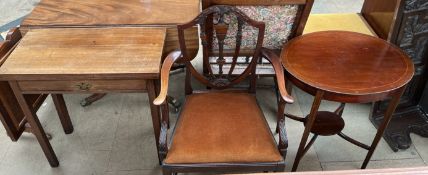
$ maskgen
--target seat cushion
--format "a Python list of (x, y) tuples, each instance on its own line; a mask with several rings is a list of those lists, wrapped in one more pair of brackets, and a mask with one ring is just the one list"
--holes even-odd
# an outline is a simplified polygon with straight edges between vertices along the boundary
[(245, 93), (236, 93), (217, 92), (211, 93), (193, 94), (186, 97), (186, 101), (183, 107), (168, 154), (164, 162), (168, 164), (203, 163), (237, 163), (260, 162), (278, 162), (283, 160), (278, 150), (274, 139), (261, 110), (258, 105), (254, 95)]
[(351, 14), (310, 14), (304, 30), (304, 34), (320, 31), (333, 30), (339, 30), (355, 32), (361, 33), (373, 36), (376, 36), (376, 34), (365, 20), (360, 14)]

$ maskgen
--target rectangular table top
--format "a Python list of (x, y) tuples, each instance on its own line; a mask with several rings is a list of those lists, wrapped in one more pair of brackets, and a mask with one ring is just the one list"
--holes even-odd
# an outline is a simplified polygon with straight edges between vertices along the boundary
[(5, 80), (27, 80), (44, 79), (48, 80), (55, 79), (72, 78), (93, 79), (101, 77), (113, 78), (140, 77), (158, 77), (161, 65), (161, 58), (166, 32), (164, 28), (83, 28), (54, 29), (37, 29), (31, 30), (26, 34), (6, 61), (0, 68), (0, 79)]
[(26, 27), (66, 26), (124, 26), (147, 25), (173, 25), (187, 22), (191, 20), (199, 14), (199, 0), (42, 0), (35, 8), (32, 12), (23, 22), (21, 26)]

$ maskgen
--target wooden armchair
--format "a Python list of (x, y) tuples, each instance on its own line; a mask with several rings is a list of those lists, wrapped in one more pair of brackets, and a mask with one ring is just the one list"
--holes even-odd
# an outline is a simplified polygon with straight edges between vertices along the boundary
[[(233, 75), (234, 68), (241, 53), (242, 30), (245, 25), (250, 26), (259, 31), (256, 37), (255, 47), (252, 51), (251, 56), (256, 58), (260, 57), (264, 35), (265, 24), (251, 19), (236, 8), (231, 6), (213, 6), (205, 9), (198, 17), (188, 23), (177, 26), (178, 30), (181, 50), (170, 53), (163, 63), (161, 75), (161, 90), (159, 95), (154, 101), (154, 105), (162, 105), (163, 111), (159, 144), (159, 152), (162, 162), (163, 174), (169, 174), (181, 172), (215, 172), (238, 171), (282, 171), (285, 166), (284, 161), (288, 145), (285, 128), (284, 120), (279, 120), (280, 131), (278, 145), (273, 136), (255, 97), (255, 76), (254, 72), (257, 59), (253, 59), (247, 64), (247, 68), (238, 75)], [(218, 64), (207, 66), (208, 75), (198, 72), (194, 65), (199, 61), (188, 55), (184, 34), (185, 30), (197, 25), (201, 28), (200, 37), (202, 41), (204, 59), (214, 54), (208, 50), (207, 34), (205, 20), (210, 17), (215, 18), (216, 22), (212, 26), (219, 43), (219, 52), (215, 54), (219, 57)], [(177, 62), (186, 64), (185, 93), (186, 97), (173, 133), (171, 137), (172, 142), (168, 145), (167, 139), (168, 129), (168, 108), (164, 108), (166, 103), (169, 74), (172, 65)], [(272, 60), (268, 59), (273, 65), (278, 82), (282, 100), (292, 104), (293, 100), (286, 91), (283, 70), (278, 60)], [(224, 39), (227, 33), (236, 30), (236, 42), (230, 67), (225, 68), (225, 58), (227, 54), (223, 52)], [(211, 90), (199, 91), (193, 90), (191, 80), (197, 80), (205, 86), (209, 86)], [(247, 83), (246, 79), (250, 80), (249, 87), (244, 89), (235, 87), (239, 84)], [(234, 18), (239, 21), (238, 25), (234, 26), (227, 22)], [(220, 71), (218, 75), (213, 73), (213, 67)]]

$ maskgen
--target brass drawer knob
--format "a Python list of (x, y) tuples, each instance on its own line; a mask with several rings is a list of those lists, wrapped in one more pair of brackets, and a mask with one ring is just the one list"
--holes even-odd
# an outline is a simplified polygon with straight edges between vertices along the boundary
[(82, 83), (84, 82), (77, 84), (76, 86), (79, 90), (86, 91), (87, 91), (93, 86), (89, 83)]

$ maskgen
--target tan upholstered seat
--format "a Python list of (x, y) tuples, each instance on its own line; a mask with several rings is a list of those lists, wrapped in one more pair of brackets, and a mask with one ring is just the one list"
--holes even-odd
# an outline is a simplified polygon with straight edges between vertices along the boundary
[(168, 164), (191, 163), (211, 163), (264, 162), (278, 162), (284, 160), (279, 152), (273, 137), (262, 112), (258, 105), (254, 95), (246, 93), (238, 93), (216, 92), (212, 93), (195, 94), (187, 96), (179, 119), (170, 149), (164, 162)]

